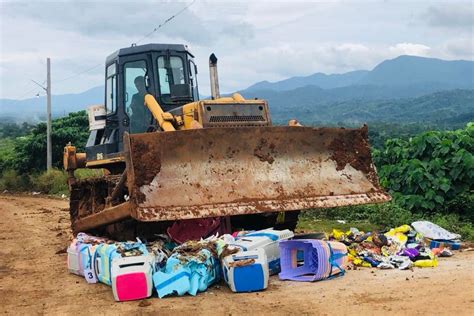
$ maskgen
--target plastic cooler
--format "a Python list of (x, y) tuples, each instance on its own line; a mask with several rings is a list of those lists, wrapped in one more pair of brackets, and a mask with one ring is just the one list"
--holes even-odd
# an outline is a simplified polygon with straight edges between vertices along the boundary
[(67, 248), (68, 259), (67, 257), (68, 268), (69, 272), (77, 275), (84, 276), (86, 269), (92, 269), (92, 262), (95, 250), (95, 246), (88, 244), (83, 244), (78, 242), (74, 242)]
[(112, 261), (111, 270), (111, 283), (114, 297), (116, 301), (125, 301), (143, 299), (151, 296), (153, 287), (152, 275), (153, 273), (154, 259), (152, 255), (145, 255), (139, 256), (117, 258)]
[(254, 250), (260, 248), (265, 251), (268, 262), (268, 267), (270, 275), (278, 273), (280, 270), (280, 255), (279, 242), (283, 240), (287, 240), (294, 237), (294, 233), (289, 230), (280, 230), (266, 229), (263, 230), (252, 232), (245, 235), (237, 237), (234, 242), (229, 243), (230, 246), (238, 247), (244, 251)]
[(111, 285), (111, 264), (114, 259), (122, 258), (121, 256), (117, 251), (117, 246), (114, 244), (100, 244), (97, 248), (94, 255), (94, 271), (97, 276), (98, 281), (107, 285)]
[[(267, 288), (269, 275), (268, 263), (265, 251), (260, 248), (260, 249), (245, 251), (225, 257), (222, 261), (224, 278), (230, 288), (234, 292), (250, 292), (263, 290)], [(239, 261), (253, 259), (254, 263), (241, 266), (236, 265)]]

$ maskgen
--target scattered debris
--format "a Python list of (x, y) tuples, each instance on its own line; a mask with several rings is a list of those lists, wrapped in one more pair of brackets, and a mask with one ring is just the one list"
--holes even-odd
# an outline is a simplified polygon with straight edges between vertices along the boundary
[(139, 304), (137, 305), (140, 307), (146, 307), (151, 305), (152, 303), (148, 300), (141, 300)]
[[(376, 267), (380, 269), (392, 269), (397, 268), (401, 270), (405, 270), (410, 269), (414, 266), (419, 267), (436, 267), (438, 264), (437, 257), (447, 257), (453, 255), (450, 249), (454, 250), (459, 249), (460, 243), (455, 240), (448, 240), (445, 238), (458, 238), (459, 235), (453, 234), (434, 224), (426, 221), (414, 222), (411, 226), (406, 224), (392, 229), (385, 233), (375, 232), (363, 233), (356, 228), (352, 228), (346, 232), (334, 229), (329, 239), (339, 241), (348, 246), (349, 252), (349, 259), (354, 266), (371, 267)], [(442, 240), (433, 240), (428, 238), (420, 232), (426, 233), (432, 237), (442, 237)]]
[(56, 255), (67, 253), (67, 249), (69, 248), (65, 247), (55, 252)]
[[(153, 242), (143, 243), (138, 239), (134, 241), (120, 242), (79, 233), (69, 246), (56, 252), (55, 254), (68, 253), (68, 269), (72, 273), (84, 276), (88, 283), (100, 282), (111, 286), (116, 301), (141, 300), (138, 307), (145, 307), (152, 304), (144, 298), (151, 297), (154, 288), (160, 298), (168, 296), (189, 294), (194, 296), (205, 291), (222, 277), (233, 292), (249, 292), (265, 290), (268, 286), (269, 275), (280, 272), (278, 277), (282, 280), (309, 281), (322, 280), (344, 275), (346, 270), (355, 270), (359, 267), (375, 267), (379, 269), (392, 269), (409, 270), (413, 271), (413, 267), (438, 267), (438, 257), (449, 257), (453, 255), (452, 250), (462, 248), (466, 251), (470, 251), (474, 248), (465, 248), (457, 239), (429, 239), (412, 226), (406, 224), (386, 231), (363, 232), (353, 227), (346, 232), (336, 229), (322, 241), (323, 234), (305, 235), (306, 239), (300, 236), (293, 239), (294, 233), (288, 230), (276, 230), (270, 229), (248, 232), (237, 232), (220, 236), (217, 234), (201, 240), (189, 240), (179, 245), (170, 235), (156, 235)], [(431, 234), (431, 237), (453, 237), (451, 233), (423, 222), (422, 231), (429, 227), (439, 235)], [(316, 235), (318, 239), (308, 238)], [(373, 277), (378, 275), (371, 271)]]

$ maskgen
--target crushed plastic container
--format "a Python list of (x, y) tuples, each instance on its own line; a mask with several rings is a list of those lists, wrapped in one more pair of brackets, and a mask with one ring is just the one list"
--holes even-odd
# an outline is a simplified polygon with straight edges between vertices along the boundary
[(244, 251), (231, 255), (225, 257), (222, 261), (224, 279), (233, 292), (251, 292), (265, 290), (268, 286), (269, 273), (267, 257), (265, 251), (261, 248), (253, 250)]
[(84, 233), (79, 233), (75, 239), (70, 244), (67, 249), (67, 263), (69, 272), (81, 276), (85, 276), (85, 270), (93, 271), (93, 259), (97, 243), (106, 241), (105, 238), (90, 236)]
[(187, 293), (194, 296), (199, 292), (205, 291), (208, 287), (219, 279), (220, 273), (220, 262), (211, 253), (208, 249), (201, 249), (197, 254), (183, 257), (175, 252), (167, 261), (166, 266), (162, 271), (158, 271), (153, 274), (153, 280), (154, 286), (160, 298), (170, 295), (176, 294), (180, 296)]
[(144, 299), (151, 296), (153, 287), (152, 275), (153, 273), (154, 260), (153, 255), (144, 255), (140, 256), (124, 257), (113, 259), (111, 266), (111, 284), (115, 301), (124, 301)]
[[(280, 242), (281, 270), (278, 277), (282, 280), (307, 281), (317, 281), (343, 275), (348, 261), (347, 257), (348, 253), (346, 246), (339, 242), (335, 242), (307, 239), (309, 240), (286, 240)], [(299, 260), (302, 256), (303, 260)]]
[(268, 266), (270, 275), (280, 272), (280, 255), (279, 242), (290, 239), (294, 237), (294, 233), (288, 229), (282, 230), (265, 229), (258, 231), (248, 233), (243, 236), (236, 237), (235, 241), (229, 242), (228, 245), (240, 248), (243, 251), (255, 250), (260, 248), (265, 251), (268, 262)]
[(122, 256), (117, 252), (117, 246), (114, 244), (100, 244), (97, 248), (95, 252), (94, 259), (94, 270), (98, 280), (102, 283), (109, 285), (111, 285), (111, 277), (110, 272), (112, 259), (119, 258)]
[(102, 283), (109, 285), (111, 285), (111, 269), (113, 260), (126, 256), (126, 252), (131, 250), (136, 249), (140, 255), (144, 255), (148, 254), (148, 252), (145, 245), (140, 242), (118, 242), (113, 244), (106, 244), (106, 243), (98, 245), (96, 250), (94, 254), (94, 270), (98, 280)]

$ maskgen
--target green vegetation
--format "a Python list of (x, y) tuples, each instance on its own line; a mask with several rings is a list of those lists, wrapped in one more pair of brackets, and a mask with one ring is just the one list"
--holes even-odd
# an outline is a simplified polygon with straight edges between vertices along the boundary
[[(62, 158), (64, 146), (69, 142), (73, 143), (78, 149), (78, 151), (83, 151), (89, 134), (88, 127), (88, 120), (85, 111), (75, 113), (71, 113), (65, 117), (53, 120), (52, 126), (53, 160), (53, 166), (57, 168), (62, 168)], [(20, 173), (30, 173), (39, 172), (45, 169), (46, 163), (46, 123), (40, 123), (32, 129), (30, 133), (26, 136), (18, 138), (15, 147), (16, 156), (13, 162), (13, 168)]]
[(472, 201), (472, 192), (474, 180), (474, 124), (470, 123), (465, 129), (453, 131), (432, 131), (421, 134), (408, 140), (392, 139), (387, 141), (383, 150), (374, 150), (374, 161), (377, 166), (381, 185), (390, 192), (399, 205), (411, 211), (419, 211), (424, 213), (445, 212), (451, 212), (449, 208), (455, 200), (463, 196)]
[[(325, 90), (312, 86), (309, 86), (289, 91), (268, 91), (262, 94), (247, 96), (267, 99), (271, 107), (272, 119), (275, 123), (286, 125), (289, 118), (297, 118), (305, 125), (331, 125), (358, 126), (368, 122), (370, 127), (374, 123), (378, 124), (417, 125), (422, 124), (441, 129), (461, 128), (474, 119), (474, 90), (466, 90), (460, 89), (437, 92), (417, 97), (410, 97), (400, 98), (400, 95), (388, 98), (381, 95), (377, 97), (377, 92), (384, 89), (380, 87), (371, 87), (357, 86), (338, 89)], [(373, 98), (368, 98), (369, 90), (376, 94)]]
[(368, 221), (352, 221), (343, 223), (336, 221), (338, 220), (317, 217), (301, 215), (299, 219), (297, 229), (304, 232), (323, 232), (328, 234), (332, 232), (333, 229), (337, 229), (347, 231), (352, 227), (356, 227), (360, 230), (365, 232), (372, 231), (377, 231), (381, 229), (380, 226), (374, 224)]
[[(53, 170), (46, 172), (46, 123), (41, 123), (33, 127), (26, 123), (19, 125), (8, 123), (0, 126), (0, 190), (17, 191), (36, 191), (51, 194), (68, 194), (67, 181), (67, 176), (62, 170), (62, 158), (64, 145), (70, 142), (76, 145), (79, 150), (83, 150), (88, 136), (88, 120), (85, 111), (72, 113), (65, 117), (53, 120), (52, 129), (53, 153)], [(90, 175), (96, 175), (102, 171), (84, 170), (77, 172), (77, 177), (84, 177)]]

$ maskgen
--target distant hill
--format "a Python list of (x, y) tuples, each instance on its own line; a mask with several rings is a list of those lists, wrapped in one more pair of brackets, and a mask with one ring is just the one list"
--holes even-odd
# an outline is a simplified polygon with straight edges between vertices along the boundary
[(403, 55), (394, 59), (386, 60), (379, 64), (371, 71), (363, 70), (350, 72), (342, 74), (335, 74), (329, 75), (318, 73), (304, 77), (292, 77), (281, 81), (273, 82), (263, 81), (255, 84), (241, 91), (245, 93), (254, 93), (257, 91), (286, 91), (309, 86), (317, 86), (324, 89), (329, 89), (353, 86), (374, 86), (397, 87), (401, 90), (410, 86), (412, 91), (417, 91), (417, 93), (429, 93), (438, 90), (446, 90), (458, 88), (464, 88), (471, 89), (474, 85), (474, 62), (461, 60), (451, 61), (447, 61), (439, 59)]
[(280, 91), (285, 91), (307, 86), (317, 86), (324, 89), (328, 89), (342, 87), (356, 84), (362, 80), (370, 71), (364, 70), (360, 70), (358, 71), (354, 71), (342, 74), (332, 74), (328, 75), (323, 73), (316, 73), (312, 75), (303, 77), (294, 77), (273, 83), (266, 81), (259, 82), (251, 86), (244, 91), (253, 91), (265, 90)]
[(464, 126), (467, 122), (474, 121), (474, 90), (457, 90), (443, 91), (413, 98), (385, 99), (377, 100), (355, 99), (349, 99), (327, 102), (314, 102), (310, 98), (305, 100), (297, 90), (292, 90), (293, 97), (300, 96), (297, 101), (291, 102), (280, 96), (272, 100), (271, 110), (272, 118), (275, 123), (286, 124), (288, 119), (295, 118), (306, 124), (329, 123), (336, 123), (352, 125), (370, 122), (401, 123), (419, 123), (450, 127)]
[[(104, 87), (95, 87), (84, 92), (76, 94), (54, 95), (52, 97), (52, 115), (55, 117), (64, 116), (71, 112), (74, 112), (86, 109), (87, 106), (95, 104), (103, 104), (104, 100)], [(0, 99), (0, 116), (2, 117), (16, 118), (21, 121), (27, 120), (32, 121), (43, 119), (46, 117), (46, 97), (42, 96), (43, 97), (33, 98), (22, 100)]]
[(445, 86), (445, 90), (456, 88), (470, 88), (474, 87), (474, 62), (462, 60), (448, 61), (438, 59), (404, 55), (391, 60), (386, 60), (379, 64), (362, 78), (360, 84), (371, 84), (383, 86), (410, 85), (429, 84)]

